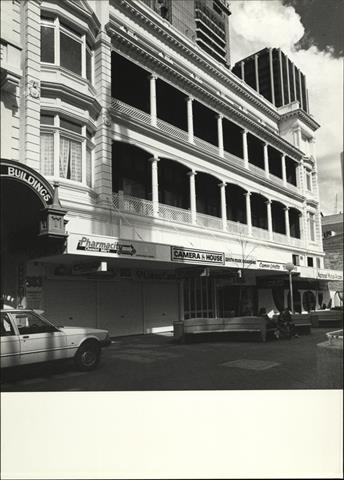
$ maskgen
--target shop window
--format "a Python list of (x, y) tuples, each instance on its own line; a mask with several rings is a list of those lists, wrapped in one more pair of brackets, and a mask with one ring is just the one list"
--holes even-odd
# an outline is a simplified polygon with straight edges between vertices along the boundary
[(60, 24), (59, 17), (53, 19), (45, 18), (41, 18), (41, 61), (45, 63), (54, 64), (62, 67), (78, 75), (86, 78), (92, 83), (92, 61), (93, 54), (91, 46), (86, 41), (86, 34), (81, 34), (64, 25)]
[(53, 176), (85, 184), (92, 188), (92, 153), (94, 146), (92, 140), (91, 132), (86, 130), (86, 127), (59, 116), (54, 116), (42, 112), (41, 117), (41, 173), (48, 176)]
[(309, 267), (313, 267), (314, 265), (313, 257), (307, 257), (307, 266)]
[(302, 302), (304, 310), (308, 312), (315, 310), (316, 306), (316, 299), (314, 293), (311, 291), (305, 291), (303, 295), (303, 300)]

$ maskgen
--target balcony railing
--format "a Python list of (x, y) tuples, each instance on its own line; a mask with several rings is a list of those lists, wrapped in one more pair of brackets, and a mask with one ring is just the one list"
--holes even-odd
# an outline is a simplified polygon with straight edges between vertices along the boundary
[[(185, 224), (189, 225), (193, 224), (191, 211), (189, 210), (160, 203), (158, 204), (156, 212), (154, 210), (154, 205), (152, 201), (118, 193), (113, 193), (112, 197), (115, 210), (130, 214), (160, 219), (181, 224)], [(195, 225), (201, 227), (224, 232), (222, 218), (197, 212)], [(226, 227), (226, 233), (231, 234), (248, 237), (249, 233), (247, 224), (230, 220), (227, 220)], [(298, 247), (304, 246), (304, 242), (300, 239), (292, 237), (289, 238), (283, 234), (273, 232), (273, 237), (272, 241), (279, 244), (288, 245)], [(252, 237), (261, 240), (270, 240), (268, 230), (252, 226)]]
[[(111, 103), (111, 108), (114, 114), (118, 114), (126, 116), (147, 125), (154, 127), (151, 123), (151, 115), (135, 107), (129, 105), (117, 99), (112, 98)], [(163, 132), (172, 137), (185, 142), (188, 142), (188, 132), (185, 131), (158, 118), (155, 128), (162, 132)], [(194, 144), (205, 152), (217, 156), (219, 155), (219, 147), (195, 136), (194, 140)], [(224, 159), (231, 165), (239, 166), (243, 169), (245, 169), (243, 159), (225, 151), (224, 154)], [(256, 174), (261, 178), (265, 178), (265, 171), (249, 162), (249, 170)], [(282, 179), (270, 173), (269, 178), (272, 183), (279, 186), (285, 186), (285, 185)], [(288, 182), (286, 183), (287, 188), (295, 192), (299, 192), (298, 187)]]

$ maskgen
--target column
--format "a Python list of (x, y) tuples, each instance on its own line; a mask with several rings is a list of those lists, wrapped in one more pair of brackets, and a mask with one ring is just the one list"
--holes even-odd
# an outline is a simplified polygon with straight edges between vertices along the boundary
[(269, 178), (269, 165), (268, 148), (268, 144), (265, 143), (264, 146), (264, 163), (265, 177), (268, 178)]
[(195, 181), (195, 177), (197, 173), (193, 170), (188, 173), (190, 181), (190, 202), (191, 218), (192, 224), (196, 224), (196, 192)]
[(81, 76), (84, 78), (86, 78), (86, 35), (82, 35), (82, 41), (81, 60)]
[(269, 234), (269, 239), (272, 240), (273, 240), (273, 232), (272, 219), (271, 200), (269, 200), (266, 202), (267, 210), (268, 230)]
[(227, 229), (227, 218), (226, 199), (226, 184), (227, 183), (223, 182), (219, 184), (221, 196), (221, 208), (222, 226), (224, 231), (228, 230)]
[(259, 69), (258, 60), (258, 56), (256, 53), (254, 57), (255, 65), (255, 73), (256, 85), (256, 89), (258, 93), (260, 92), (259, 87)]
[(245, 130), (242, 130), (243, 151), (244, 166), (247, 170), (249, 167), (248, 151), (247, 136), (247, 130), (243, 129)]
[(223, 124), (222, 126), (223, 116), (218, 114), (217, 119), (218, 138), (219, 157), (224, 157), (224, 153), (223, 134)]
[(151, 125), (153, 126), (157, 126), (157, 114), (156, 93), (156, 79), (157, 77), (153, 74), (149, 76), (150, 80), (150, 105)]
[(285, 227), (286, 235), (288, 239), (289, 242), (290, 238), (290, 231), (289, 214), (289, 207), (285, 207), (284, 209), (285, 217)]
[(285, 105), (284, 90), (284, 85), (283, 72), (282, 57), (282, 53), (280, 48), (278, 49), (279, 57), (280, 74), (281, 88), (281, 93), (282, 101), (282, 105)]
[(188, 97), (187, 100), (187, 115), (188, 135), (188, 140), (190, 143), (194, 143), (194, 139), (193, 120), (193, 99), (192, 97)]
[(298, 175), (299, 187), (302, 195), (304, 195), (305, 190), (304, 181), (304, 167), (303, 160), (301, 160), (298, 167)]
[(251, 198), (251, 192), (247, 192), (244, 194), (246, 198), (246, 214), (248, 230), (248, 235), (252, 236), (252, 226), (251, 207), (251, 201), (250, 196)]
[(291, 94), (290, 85), (289, 68), (289, 62), (287, 57), (285, 55), (286, 66), (287, 78), (288, 96), (288, 103), (291, 103)]
[(287, 186), (287, 181), (286, 164), (286, 155), (284, 154), (283, 153), (281, 158), (282, 168), (282, 177), (284, 186)]
[(272, 50), (270, 47), (269, 51), (269, 55), (270, 73), (271, 90), (272, 96), (272, 102), (275, 106), (275, 91), (274, 86), (273, 67)]
[(293, 73), (292, 71), (293, 77), (293, 84), (294, 98), (296, 102), (297, 100), (296, 83), (295, 69), (295, 66), (294, 63), (292, 67), (293, 69)]
[(244, 80), (245, 80), (245, 65), (243, 61), (240, 62), (241, 68), (241, 79)]
[(159, 158), (155, 156), (150, 159), (151, 163), (152, 170), (151, 171), (152, 193), (153, 213), (154, 218), (159, 216), (159, 204), (158, 183), (158, 164)]
[(306, 109), (304, 107), (304, 102), (302, 88), (301, 72), (302, 71), (298, 70), (298, 78), (300, 93), (300, 106), (302, 109)]

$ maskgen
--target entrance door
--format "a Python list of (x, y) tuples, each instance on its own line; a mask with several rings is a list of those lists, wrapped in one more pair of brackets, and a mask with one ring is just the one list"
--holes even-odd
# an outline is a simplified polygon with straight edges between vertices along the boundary
[(139, 282), (123, 281), (118, 282), (98, 282), (98, 327), (108, 330), (112, 336), (143, 334), (142, 286)]
[(166, 331), (171, 331), (173, 328), (173, 323), (178, 320), (178, 288), (177, 284), (169, 283), (148, 283), (144, 285), (144, 327), (145, 333), (152, 333)]

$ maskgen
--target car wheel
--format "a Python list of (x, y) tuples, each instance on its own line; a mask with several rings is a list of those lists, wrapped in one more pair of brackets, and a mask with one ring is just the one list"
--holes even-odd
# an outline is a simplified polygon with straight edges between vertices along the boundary
[(91, 370), (97, 366), (99, 362), (101, 350), (99, 345), (95, 342), (87, 342), (80, 346), (75, 356), (75, 363), (78, 369), (84, 371)]

